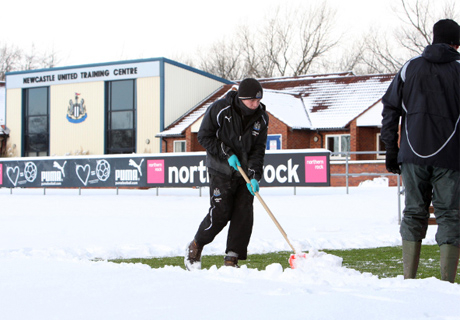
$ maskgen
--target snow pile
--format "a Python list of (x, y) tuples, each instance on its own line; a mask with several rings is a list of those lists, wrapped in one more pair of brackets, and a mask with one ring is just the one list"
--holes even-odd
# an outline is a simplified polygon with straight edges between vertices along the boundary
[[(243, 265), (239, 270), (218, 265), (206, 270), (189, 272), (179, 267), (167, 266), (156, 270), (142, 264), (115, 264), (105, 260), (113, 258), (181, 256), (208, 209), (209, 198), (192, 189), (161, 189), (158, 197), (155, 190), (120, 190), (119, 195), (113, 190), (83, 190), (80, 197), (77, 190), (48, 190), (44, 196), (42, 190), (15, 189), (11, 195), (9, 190), (0, 189), (0, 308), (3, 319), (231, 319), (235, 318), (252, 319), (459, 319), (460, 286), (433, 279), (403, 280), (402, 276), (385, 279), (344, 267), (341, 258), (321, 252), (324, 248), (341, 249), (400, 245), (396, 188), (382, 187), (377, 180), (349, 190), (348, 196), (343, 188), (297, 188), (295, 196), (292, 188), (262, 188), (261, 195), (287, 233), (293, 245), (308, 255), (296, 269), (284, 269), (278, 264), (271, 264), (264, 270), (249, 269)], [(249, 248), (250, 254), (278, 251), (290, 251), (289, 247), (261, 205), (255, 199), (255, 225)], [(226, 236), (225, 229), (203, 252), (203, 259), (210, 254), (224, 255)], [(425, 243), (434, 244), (436, 226), (430, 226)]]
[(360, 182), (359, 186), (362, 187), (373, 187), (371, 186), (378, 187), (388, 187), (389, 185), (389, 179), (386, 177), (377, 177), (379, 178), (375, 178), (372, 180), (366, 180), (362, 182)]

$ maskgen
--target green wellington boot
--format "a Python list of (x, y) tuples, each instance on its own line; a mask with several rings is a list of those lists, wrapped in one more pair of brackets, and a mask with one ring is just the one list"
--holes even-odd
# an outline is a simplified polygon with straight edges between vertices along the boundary
[(454, 283), (456, 277), (459, 258), (460, 252), (460, 248), (453, 245), (448, 244), (440, 245), (440, 258), (441, 276), (441, 280), (448, 281)]
[(415, 279), (416, 277), (418, 267), (419, 263), (421, 248), (421, 241), (411, 241), (403, 240), (402, 244), (403, 250), (403, 261), (404, 279)]

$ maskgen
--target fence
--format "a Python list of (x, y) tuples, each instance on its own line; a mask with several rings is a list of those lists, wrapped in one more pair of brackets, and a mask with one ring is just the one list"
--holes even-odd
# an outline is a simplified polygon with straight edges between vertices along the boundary
[[(373, 152), (369, 151), (358, 151), (354, 152), (331, 152), (331, 159), (335, 156), (345, 156), (345, 173), (334, 173), (336, 174), (331, 173), (331, 176), (345, 176), (346, 180), (346, 193), (349, 194), (349, 179), (350, 175), (357, 176), (397, 176), (397, 190), (398, 212), (398, 220), (400, 224), (402, 211), (401, 208), (401, 196), (404, 192), (404, 189), (402, 189), (402, 183), (400, 175), (391, 173), (377, 173), (373, 172), (351, 173), (349, 171), (349, 167), (350, 155), (354, 154), (357, 155), (362, 154), (383, 155), (387, 153), (385, 152), (377, 151)], [(331, 164), (333, 164), (335, 160), (331, 160)]]
[[(0, 187), (10, 188), (10, 194), (14, 187), (41, 187), (46, 195), (46, 188), (55, 187), (63, 187), (78, 188), (81, 195), (81, 187), (98, 187), (115, 188), (118, 195), (118, 187), (157, 188), (157, 195), (160, 187), (199, 187), (201, 197), (201, 186), (207, 184), (206, 169), (204, 165), (205, 153), (194, 153), (180, 156), (176, 154), (142, 155), (127, 155), (80, 158), (40, 158), (0, 159)], [(261, 182), (261, 186), (294, 186), (294, 196), (296, 192), (296, 186), (330, 186), (330, 176), (344, 176), (346, 181), (346, 193), (349, 194), (349, 182), (350, 176), (397, 176), (398, 211), (399, 222), (401, 218), (401, 180), (399, 175), (379, 172), (355, 172), (351, 173), (349, 169), (350, 155), (363, 154), (379, 155), (386, 152), (373, 152), (369, 151), (353, 152), (336, 152), (330, 153), (326, 150), (285, 150), (278, 152), (267, 152), (264, 176)], [(330, 159), (335, 156), (340, 156), (344, 158), (345, 164), (345, 173), (330, 173), (331, 165), (340, 161)], [(173, 176), (169, 179), (164, 175), (169, 173)], [(115, 174), (110, 174), (111, 169)]]
[[(156, 188), (165, 187), (199, 187), (201, 196), (201, 186), (207, 185), (206, 168), (204, 164), (205, 158), (205, 153), (196, 152), (187, 154), (129, 155), (83, 157), (73, 158), (69, 157), (57, 158), (48, 157), (44, 158), (36, 158), (0, 159), (0, 187), (14, 188), (23, 187), (43, 188), (45, 194), (47, 188), (55, 187), (68, 188), (79, 188), (92, 187), (116, 188), (117, 192), (119, 187)], [(294, 186), (294, 194), (296, 194), (296, 186), (330, 186), (330, 176), (344, 176), (346, 181), (346, 193), (349, 194), (349, 182), (350, 176), (397, 176), (398, 205), (399, 217), (401, 216), (401, 183), (400, 176), (389, 173), (375, 172), (355, 172), (351, 173), (349, 169), (350, 155), (360, 154), (377, 155), (386, 153), (369, 151), (353, 152), (336, 152), (332, 153), (323, 149), (313, 150), (284, 150), (276, 152), (267, 151), (264, 175), (260, 186)], [(339, 161), (331, 160), (335, 156), (341, 156), (345, 162), (345, 173), (330, 173), (330, 166)]]

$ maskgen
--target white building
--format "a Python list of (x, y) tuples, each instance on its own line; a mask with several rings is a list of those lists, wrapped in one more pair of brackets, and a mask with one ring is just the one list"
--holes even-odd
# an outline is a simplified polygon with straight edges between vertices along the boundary
[(0, 109), (0, 118), (9, 130), (6, 156), (15, 157), (88, 154), (93, 155), (128, 153), (154, 153), (161, 152), (161, 140), (154, 136), (165, 128), (221, 86), (232, 82), (165, 58), (146, 59), (105, 63), (6, 73), (6, 104), (4, 110)]

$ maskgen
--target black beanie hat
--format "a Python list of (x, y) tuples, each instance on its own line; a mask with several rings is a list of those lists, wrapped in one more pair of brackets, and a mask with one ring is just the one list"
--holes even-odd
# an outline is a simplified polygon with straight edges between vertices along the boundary
[(449, 19), (441, 20), (434, 24), (433, 29), (433, 44), (439, 43), (443, 43), (451, 45), (460, 45), (460, 26), (453, 20)]
[(238, 90), (238, 96), (241, 100), (250, 99), (262, 99), (263, 94), (263, 90), (261, 85), (256, 79), (252, 78), (245, 78), (240, 84)]

